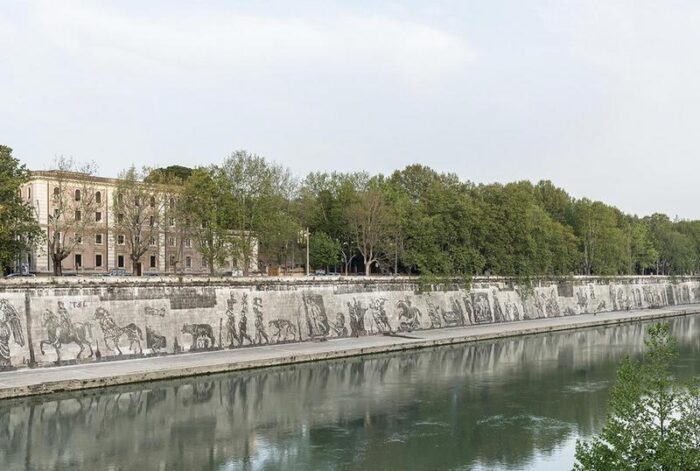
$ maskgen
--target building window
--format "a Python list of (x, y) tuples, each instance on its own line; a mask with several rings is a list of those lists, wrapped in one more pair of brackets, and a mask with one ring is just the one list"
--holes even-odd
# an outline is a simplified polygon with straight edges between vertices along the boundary
[(156, 197), (152, 196), (150, 198), (150, 205), (151, 207), (155, 207), (155, 202), (156, 204), (155, 198)]
[(75, 198), (75, 201), (81, 201), (81, 193), (80, 189), (76, 189), (74, 194)]
[(202, 267), (206, 268), (208, 267), (208, 263), (206, 259), (206, 258), (202, 258)]
[(31, 201), (32, 195), (32, 191), (31, 187), (28, 187), (27, 190), (27, 198), (30, 202)]
[(150, 268), (156, 268), (157, 264), (156, 261), (156, 257), (155, 255), (151, 255), (150, 258)]
[(123, 223), (124, 219), (124, 215), (123, 213), (119, 213), (117, 216), (117, 221), (119, 224)]
[(95, 194), (95, 201), (97, 204), (101, 204), (101, 193), (102, 192), (98, 191)]
[(118, 255), (117, 258), (117, 264), (118, 268), (124, 268), (124, 256), (122, 255)]
[(175, 205), (175, 199), (171, 197), (169, 201), (170, 208), (173, 209), (174, 209)]
[(174, 254), (169, 257), (169, 266), (174, 269), (176, 265), (175, 258)]
[(95, 243), (99, 245), (103, 244), (102, 243), (102, 234), (95, 234)]
[(96, 222), (100, 222), (102, 218), (102, 213), (100, 212), (96, 212), (95, 215), (95, 220)]
[(135, 206), (138, 207), (140, 203), (140, 200), (138, 196), (135, 196), (134, 201)]
[(171, 236), (170, 236), (168, 240), (169, 246), (174, 247), (175, 245), (175, 238)]
[(171, 227), (174, 226), (175, 226), (175, 218), (171, 217), (169, 219), (169, 223)]
[(152, 246), (156, 246), (156, 241), (155, 237), (151, 237), (150, 240), (150, 245)]
[(185, 258), (185, 262), (186, 268), (191, 268), (192, 264), (192, 260), (190, 256), (188, 256)]
[(96, 254), (95, 257), (95, 267), (102, 267), (102, 255), (100, 254)]
[(75, 221), (81, 221), (81, 211), (79, 210), (75, 210)]
[(54, 210), (54, 219), (58, 219), (59, 217), (59, 209), (57, 208), (55, 209)]
[(54, 187), (53, 192), (53, 196), (54, 200), (57, 200), (59, 197), (60, 191), (59, 187)]
[(75, 234), (75, 242), (78, 244), (82, 244), (82, 236), (78, 234)]
[(191, 247), (191, 240), (192, 239), (188, 238), (186, 239), (185, 240), (185, 246), (189, 248)]
[(155, 220), (154, 216), (150, 216), (149, 223), (150, 227), (153, 227), (155, 223)]
[(118, 235), (117, 238), (117, 244), (120, 245), (124, 245), (125, 241), (125, 239), (124, 235)]
[(82, 255), (80, 254), (75, 254), (74, 258), (75, 262), (75, 268), (77, 269), (81, 267), (82, 265)]

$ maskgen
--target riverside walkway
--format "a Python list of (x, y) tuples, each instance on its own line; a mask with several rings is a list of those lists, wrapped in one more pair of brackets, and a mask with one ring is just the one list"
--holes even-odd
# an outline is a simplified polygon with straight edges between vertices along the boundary
[(279, 344), (229, 350), (222, 350), (132, 359), (90, 362), (74, 365), (25, 369), (0, 373), (0, 399), (11, 398), (124, 384), (234, 371), (370, 354), (399, 351), (524, 335), (593, 327), (694, 314), (700, 314), (700, 305), (684, 305), (656, 309), (636, 310), (571, 316), (493, 324), (416, 331), (399, 335), (382, 335)]

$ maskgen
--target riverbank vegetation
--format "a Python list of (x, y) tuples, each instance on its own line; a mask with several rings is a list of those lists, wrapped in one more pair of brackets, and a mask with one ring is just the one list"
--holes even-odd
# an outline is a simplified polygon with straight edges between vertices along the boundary
[(677, 341), (670, 335), (669, 325), (660, 323), (649, 328), (644, 358), (641, 363), (626, 357), (618, 370), (617, 380), (610, 397), (608, 416), (601, 434), (588, 441), (577, 441), (575, 470), (700, 470), (700, 391), (696, 382), (684, 383), (673, 378), (671, 368), (678, 355)]

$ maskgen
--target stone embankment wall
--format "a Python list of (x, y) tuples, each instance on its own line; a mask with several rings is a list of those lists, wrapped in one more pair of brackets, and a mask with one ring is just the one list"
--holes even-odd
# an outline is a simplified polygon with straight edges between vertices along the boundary
[(305, 279), (193, 279), (189, 280), (147, 279), (98, 280), (80, 279), (9, 281), (0, 283), (0, 368), (48, 365), (218, 349), (234, 349), (251, 346), (329, 338), (408, 332), (414, 330), (484, 324), (622, 310), (650, 308), (700, 302), (700, 279), (691, 278), (635, 277), (608, 279), (587, 277), (536, 282), (533, 286), (520, 286), (508, 279), (474, 279), (467, 290), (457, 285), (428, 290), (409, 278)]

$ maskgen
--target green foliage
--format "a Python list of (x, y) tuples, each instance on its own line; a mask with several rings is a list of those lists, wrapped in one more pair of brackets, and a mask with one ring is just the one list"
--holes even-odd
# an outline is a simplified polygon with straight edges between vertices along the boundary
[(626, 358), (618, 370), (617, 381), (610, 397), (608, 418), (601, 434), (588, 442), (578, 441), (576, 447), (576, 470), (682, 470), (700, 469), (700, 395), (696, 384), (684, 384), (671, 377), (670, 366), (677, 356), (676, 340), (670, 336), (669, 325), (660, 323), (649, 328), (644, 362), (640, 363)]
[(226, 216), (232, 205), (231, 195), (225, 191), (225, 184), (221, 179), (221, 174), (205, 169), (195, 169), (187, 179), (184, 184), (179, 204), (176, 206), (179, 213), (179, 220), (187, 226), (209, 268), (210, 274), (215, 274), (216, 266), (223, 264), (227, 254), (227, 243), (229, 236), (229, 231), (226, 221)]
[(340, 242), (323, 232), (311, 233), (310, 242), (310, 262), (312, 267), (317, 268), (323, 268), (335, 266), (340, 263), (340, 255), (341, 249)]
[(27, 182), (29, 178), (29, 173), (25, 166), (12, 156), (12, 148), (0, 144), (0, 274), (15, 266), (18, 259), (23, 252), (27, 252), (43, 238), (43, 232), (37, 223), (30, 203), (23, 200), (20, 191), (21, 185)]
[(144, 183), (159, 183), (164, 184), (183, 183), (191, 176), (194, 171), (192, 168), (176, 165), (172, 165), (164, 168), (156, 168), (149, 171), (144, 179)]

